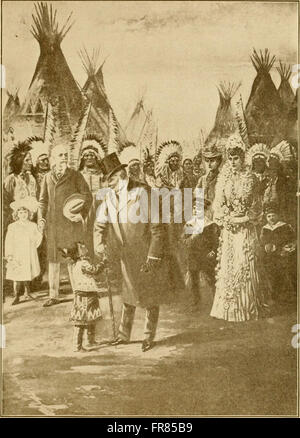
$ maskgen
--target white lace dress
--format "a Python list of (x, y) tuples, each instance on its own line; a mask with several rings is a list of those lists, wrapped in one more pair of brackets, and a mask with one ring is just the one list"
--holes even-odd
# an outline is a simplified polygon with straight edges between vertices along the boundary
[(210, 315), (216, 318), (234, 322), (245, 321), (258, 318), (263, 307), (263, 298), (260, 279), (261, 275), (258, 260), (258, 251), (259, 245), (255, 225), (257, 218), (260, 217), (261, 210), (258, 196), (256, 196), (256, 188), (254, 176), (249, 170), (245, 169), (235, 174), (231, 170), (227, 163), (221, 171), (216, 186), (216, 194), (213, 208), (215, 221), (221, 228), (220, 240), (218, 252), (218, 262), (216, 276), (216, 291)]

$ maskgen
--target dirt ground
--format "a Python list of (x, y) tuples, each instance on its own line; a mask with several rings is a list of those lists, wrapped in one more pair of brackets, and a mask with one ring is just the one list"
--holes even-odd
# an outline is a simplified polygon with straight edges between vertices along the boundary
[[(297, 416), (297, 350), (292, 347), (292, 327), (296, 322), (296, 304), (289, 304), (273, 307), (271, 316), (262, 320), (243, 323), (227, 323), (213, 319), (209, 315), (212, 299), (210, 294), (203, 290), (203, 302), (201, 311), (193, 313), (187, 311), (185, 296), (172, 306), (162, 306), (155, 348), (145, 353), (140, 350), (143, 337), (144, 311), (137, 309), (131, 344), (122, 346), (102, 345), (97, 349), (84, 353), (72, 353), (72, 326), (69, 320), (72, 295), (63, 294), (63, 303), (49, 308), (41, 307), (47, 297), (36, 294), (37, 300), (11, 306), (9, 297), (4, 304), (4, 316), (6, 332), (6, 347), (3, 351), (4, 383), (4, 396), (3, 415), (8, 416), (82, 416), (86, 415), (105, 416), (256, 416)], [(98, 339), (105, 341), (111, 337), (111, 323), (109, 312), (108, 299), (104, 297), (101, 301), (104, 319), (97, 326)], [(115, 295), (114, 302), (117, 321), (120, 317), (121, 299)]]

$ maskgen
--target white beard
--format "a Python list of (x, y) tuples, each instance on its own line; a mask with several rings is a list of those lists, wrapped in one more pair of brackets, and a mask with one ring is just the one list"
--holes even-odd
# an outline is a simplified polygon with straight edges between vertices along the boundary
[(63, 172), (64, 173), (67, 167), (67, 163), (64, 163), (59, 166), (56, 166), (56, 167), (59, 172)]

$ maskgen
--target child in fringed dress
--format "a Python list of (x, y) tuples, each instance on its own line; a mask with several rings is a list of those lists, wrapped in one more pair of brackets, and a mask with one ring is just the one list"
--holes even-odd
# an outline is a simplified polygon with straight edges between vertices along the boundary
[(104, 263), (96, 265), (92, 263), (88, 254), (88, 250), (84, 243), (78, 242), (74, 247), (61, 249), (62, 253), (70, 262), (72, 267), (71, 270), (72, 274), (71, 282), (74, 295), (73, 305), (71, 311), (70, 320), (74, 322), (73, 350), (77, 352), (86, 350), (82, 347), (84, 333), (87, 332), (88, 348), (99, 344), (95, 340), (96, 321), (102, 318), (98, 295), (98, 290), (96, 278), (105, 267)]

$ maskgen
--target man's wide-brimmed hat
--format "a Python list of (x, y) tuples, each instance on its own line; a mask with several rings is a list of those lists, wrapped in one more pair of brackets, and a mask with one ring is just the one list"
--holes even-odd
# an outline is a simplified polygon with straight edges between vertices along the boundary
[(73, 215), (81, 212), (85, 204), (86, 200), (85, 196), (79, 193), (74, 193), (66, 199), (66, 200), (63, 207), (63, 214), (67, 219), (71, 220), (71, 216)]
[(100, 163), (100, 167), (103, 174), (103, 175), (107, 177), (107, 178), (111, 176), (116, 172), (128, 166), (126, 165), (128, 164), (122, 164), (119, 159), (117, 154), (114, 152), (104, 157)]

